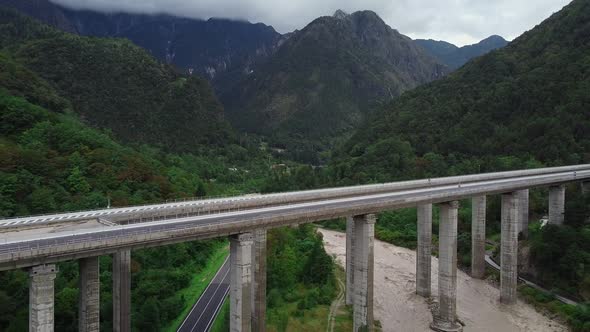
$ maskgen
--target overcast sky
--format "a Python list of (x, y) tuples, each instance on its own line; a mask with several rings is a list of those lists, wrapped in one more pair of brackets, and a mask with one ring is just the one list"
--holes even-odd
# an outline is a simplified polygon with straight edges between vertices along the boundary
[(252, 22), (261, 22), (271, 25), (278, 31), (283, 33), (302, 28), (318, 16), (331, 15), (337, 9), (342, 9), (347, 12), (366, 9), (375, 11), (393, 28), (413, 38), (429, 38), (448, 41), (458, 45), (472, 44), (493, 34), (497, 34), (511, 40), (533, 27), (571, 1), (569, 0), (50, 0), (68, 7), (114, 12), (121, 11), (139, 13), (162, 13), (204, 19), (211, 17), (234, 18), (245, 19)]

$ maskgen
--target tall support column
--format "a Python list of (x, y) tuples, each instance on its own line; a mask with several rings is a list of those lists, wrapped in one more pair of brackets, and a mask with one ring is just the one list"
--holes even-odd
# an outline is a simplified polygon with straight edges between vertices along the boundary
[(78, 323), (80, 332), (99, 332), (100, 312), (100, 290), (99, 267), (99, 256), (80, 259), (78, 262), (79, 264), (79, 304), (78, 308), (79, 312)]
[(354, 279), (354, 253), (353, 255), (354, 247), (354, 221), (353, 217), (347, 217), (346, 220), (346, 290), (346, 305), (353, 305)]
[(29, 290), (29, 332), (50, 332), (54, 331), (54, 282), (57, 272), (56, 266), (52, 264), (50, 265), (42, 265), (33, 267), (30, 271)]
[(439, 311), (430, 327), (436, 331), (462, 331), (462, 326), (457, 322), (456, 311), (457, 271), (457, 234), (458, 212), (458, 202), (454, 201), (441, 204), (440, 209), (439, 238)]
[(486, 227), (486, 196), (472, 197), (472, 224), (471, 228), (472, 234), (472, 244), (471, 267), (471, 277), (481, 279), (485, 277), (485, 267)]
[(518, 206), (518, 194), (514, 192), (515, 193), (503, 194), (501, 198), (501, 260), (500, 283), (500, 302), (506, 304), (512, 304), (516, 302), (517, 296), (517, 274), (518, 229), (520, 214)]
[(521, 190), (517, 192), (519, 217), (519, 221), (518, 233), (521, 233), (524, 238), (528, 237), (529, 214), (529, 189), (524, 189), (526, 190)]
[(113, 281), (113, 332), (129, 332), (131, 329), (130, 308), (131, 304), (131, 250), (121, 250), (113, 255), (113, 271), (112, 275)]
[(549, 224), (554, 224), (559, 225), (563, 224), (564, 220), (565, 192), (565, 185), (560, 185), (558, 186), (553, 186), (549, 188)]
[(251, 317), (252, 313), (251, 308), (252, 274), (252, 251), (253, 237), (251, 233), (245, 233), (236, 235), (230, 237), (230, 332), (247, 332), (251, 331)]
[(266, 310), (266, 247), (267, 229), (260, 229), (253, 232), (252, 258), (253, 274), (253, 285), (252, 308), (252, 331), (259, 332), (265, 332)]
[(425, 204), (417, 207), (417, 229), (418, 233), (416, 267), (416, 293), (421, 296), (426, 297), (430, 297), (431, 293), (431, 253), (432, 231), (432, 204)]
[(353, 320), (353, 331), (363, 331), (372, 332), (374, 328), (373, 303), (374, 254), (374, 225), (377, 218), (373, 214), (354, 216), (354, 248), (353, 255), (354, 267)]

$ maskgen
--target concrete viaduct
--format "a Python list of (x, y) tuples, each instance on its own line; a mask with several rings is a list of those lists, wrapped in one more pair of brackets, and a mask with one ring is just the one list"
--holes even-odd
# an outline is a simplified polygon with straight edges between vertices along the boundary
[(472, 199), (472, 278), (484, 277), (486, 195), (501, 195), (501, 271), (500, 302), (508, 305), (516, 302), (518, 233), (528, 228), (528, 192), (530, 188), (549, 187), (549, 223), (562, 224), (564, 219), (565, 183), (590, 181), (590, 165), (558, 167), (428, 179), (381, 184), (262, 195), (150, 205), (0, 220), (0, 270), (30, 268), (29, 331), (53, 331), (54, 297), (54, 280), (57, 273), (56, 262), (78, 259), (80, 272), (79, 331), (99, 331), (99, 255), (113, 255), (113, 331), (130, 331), (131, 279), (131, 250), (223, 236), (230, 236), (230, 331), (264, 331), (266, 289), (266, 233), (268, 229), (341, 217), (347, 217), (346, 301), (353, 306), (354, 331), (373, 330), (373, 250), (375, 214), (385, 210), (417, 207), (418, 239), (416, 275), (416, 293), (425, 297), (431, 297), (431, 249), (433, 203), (440, 207), (439, 250), (439, 309), (430, 327), (438, 331), (460, 331), (461, 327), (456, 318), (458, 200)]

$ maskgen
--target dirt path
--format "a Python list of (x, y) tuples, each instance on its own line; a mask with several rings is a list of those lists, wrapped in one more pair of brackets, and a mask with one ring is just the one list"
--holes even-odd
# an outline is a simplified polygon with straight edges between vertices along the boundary
[[(374, 277), (375, 311), (376, 319), (380, 320), (384, 331), (430, 331), (429, 327), (432, 317), (428, 304), (424, 298), (415, 295), (415, 252), (409, 249), (401, 248), (379, 241), (375, 241), (375, 272)], [(510, 306), (499, 305), (499, 290), (487, 282), (471, 278), (462, 271), (458, 271), (457, 304), (458, 318), (465, 323), (464, 332), (486, 331), (493, 332), (533, 331), (538, 332), (567, 331), (566, 327), (538, 313), (530, 306), (520, 301), (516, 305)], [(338, 232), (320, 229), (324, 236), (325, 247), (328, 253), (336, 256), (339, 263), (343, 265), (345, 261), (345, 234)], [(436, 296), (438, 282), (437, 277), (438, 263), (437, 259), (433, 257), (432, 266), (432, 291)]]
[(336, 278), (338, 285), (339, 292), (337, 297), (332, 303), (330, 307), (330, 311), (328, 317), (328, 327), (327, 332), (333, 332), (334, 330), (334, 323), (335, 317), (343, 304), (343, 300), (345, 295), (345, 286), (343, 282), (340, 278)]

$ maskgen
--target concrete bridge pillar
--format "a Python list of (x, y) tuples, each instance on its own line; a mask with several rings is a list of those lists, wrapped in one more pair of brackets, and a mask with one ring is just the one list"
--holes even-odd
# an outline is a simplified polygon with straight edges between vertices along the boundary
[(353, 217), (347, 217), (346, 220), (346, 291), (346, 305), (353, 305), (354, 279), (354, 260), (353, 262), (354, 254), (353, 255), (354, 247), (354, 221)]
[(113, 281), (113, 292), (112, 296), (113, 300), (113, 332), (127, 332), (131, 331), (130, 307), (131, 307), (131, 250), (121, 250), (113, 255), (113, 271), (112, 275)]
[(354, 216), (354, 244), (353, 259), (354, 263), (353, 312), (353, 331), (365, 331), (370, 332), (374, 331), (373, 300), (374, 257), (374, 226), (376, 219), (374, 214)]
[(32, 267), (30, 271), (29, 290), (29, 332), (50, 332), (54, 331), (54, 282), (57, 272), (56, 266), (53, 264), (49, 265), (43, 265)]
[(417, 243), (416, 274), (416, 293), (421, 296), (426, 297), (430, 297), (431, 293), (431, 253), (432, 231), (432, 204), (425, 204), (417, 207), (417, 226), (418, 236)]
[(486, 196), (472, 197), (472, 224), (471, 228), (472, 234), (472, 244), (471, 267), (471, 277), (481, 279), (485, 277), (485, 269), (486, 265), (485, 261), (486, 247)]
[(260, 229), (253, 232), (252, 258), (253, 276), (252, 316), (252, 331), (259, 332), (265, 332), (266, 310), (266, 258), (266, 248), (267, 229)]
[(516, 302), (517, 296), (517, 278), (518, 274), (517, 269), (518, 233), (518, 227), (520, 223), (519, 219), (521, 215), (519, 210), (518, 193), (515, 192), (507, 194), (503, 194), (501, 198), (501, 262), (500, 285), (500, 302), (506, 304), (512, 304)]
[(230, 332), (250, 332), (252, 327), (251, 320), (252, 312), (251, 308), (252, 276), (252, 254), (253, 236), (250, 232), (236, 235), (230, 237)]
[(462, 331), (462, 326), (457, 322), (456, 311), (457, 271), (457, 234), (458, 212), (458, 201), (452, 201), (440, 205), (439, 244), (439, 311), (430, 327), (436, 331)]
[(528, 237), (529, 213), (529, 189), (522, 190), (518, 191), (517, 190), (518, 200), (519, 222), (518, 233), (521, 233), (524, 238)]
[(551, 186), (549, 189), (549, 224), (561, 225), (564, 221), (565, 199), (565, 187), (563, 184), (558, 186)]
[(99, 332), (100, 312), (100, 289), (99, 266), (99, 256), (80, 259), (78, 262), (79, 264), (79, 312), (78, 323), (80, 332)]

